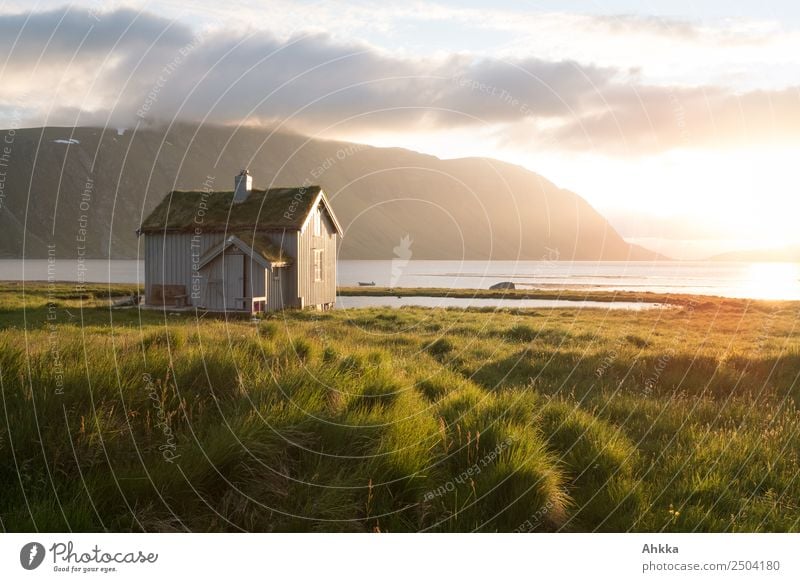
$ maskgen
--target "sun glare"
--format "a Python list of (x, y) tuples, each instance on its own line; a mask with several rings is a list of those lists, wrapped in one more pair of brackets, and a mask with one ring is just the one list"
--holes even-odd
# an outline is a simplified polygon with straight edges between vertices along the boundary
[(796, 299), (800, 288), (800, 266), (796, 263), (755, 263), (749, 266), (744, 286), (745, 296), (757, 299), (770, 299), (781, 300)]

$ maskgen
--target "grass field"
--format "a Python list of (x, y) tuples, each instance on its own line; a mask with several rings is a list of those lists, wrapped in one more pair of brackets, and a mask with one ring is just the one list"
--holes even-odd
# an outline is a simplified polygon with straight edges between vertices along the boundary
[(377, 309), (282, 313), (256, 323), (107, 307), (109, 294), (132, 291), (123, 287), (76, 289), (69, 285), (0, 285), (0, 530), (9, 531), (665, 531), (800, 531), (800, 386), (800, 305), (675, 297), (670, 308), (649, 311)]

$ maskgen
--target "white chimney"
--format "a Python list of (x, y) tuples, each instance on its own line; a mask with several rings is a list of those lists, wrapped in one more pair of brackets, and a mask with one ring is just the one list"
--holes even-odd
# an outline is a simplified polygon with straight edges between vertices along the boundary
[(247, 199), (252, 189), (252, 177), (246, 169), (243, 169), (235, 178), (235, 187), (233, 201), (236, 204), (243, 202)]

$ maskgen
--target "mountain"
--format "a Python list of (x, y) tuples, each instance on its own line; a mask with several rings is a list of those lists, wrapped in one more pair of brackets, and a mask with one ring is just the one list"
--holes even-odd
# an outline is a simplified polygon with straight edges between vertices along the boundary
[(445, 160), (407, 150), (314, 139), (301, 135), (261, 128), (182, 124), (173, 126), (130, 129), (72, 128), (50, 127), (1, 131), (2, 139), (11, 145), (0, 160), (0, 217), (0, 257), (46, 258), (49, 247), (57, 257), (136, 258), (140, 247), (135, 232), (141, 222), (170, 189), (232, 189), (234, 175), (243, 167), (249, 167), (256, 187), (321, 184), (326, 191), (345, 231), (340, 258), (389, 259), (407, 236), (412, 259), (481, 259), (642, 260), (660, 257), (627, 242), (584, 199), (519, 166), (483, 158)]

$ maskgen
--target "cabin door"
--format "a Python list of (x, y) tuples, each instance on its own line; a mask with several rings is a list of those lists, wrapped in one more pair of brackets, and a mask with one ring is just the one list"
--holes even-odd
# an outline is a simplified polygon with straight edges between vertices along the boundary
[(245, 295), (244, 291), (244, 254), (237, 254), (227, 253), (223, 256), (224, 270), (224, 282), (225, 304), (226, 309), (231, 310), (243, 309), (242, 301)]

